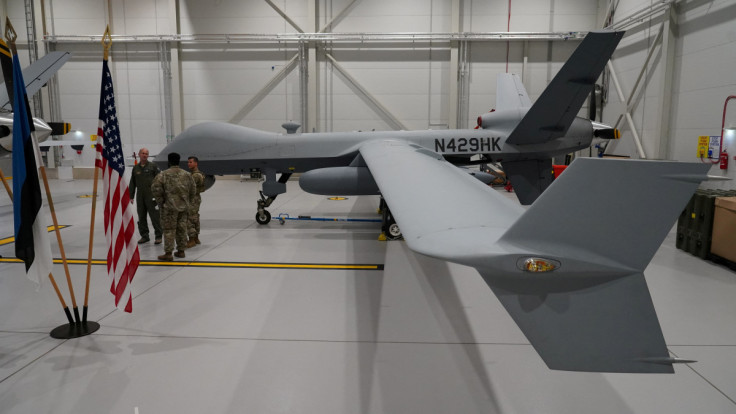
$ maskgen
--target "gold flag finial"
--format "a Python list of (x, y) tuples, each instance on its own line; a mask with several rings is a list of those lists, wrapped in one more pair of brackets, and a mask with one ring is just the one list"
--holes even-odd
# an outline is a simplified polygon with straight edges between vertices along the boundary
[(107, 25), (106, 29), (102, 37), (102, 41), (101, 42), (103, 46), (104, 50), (104, 60), (108, 60), (109, 55), (109, 51), (112, 44), (112, 40), (110, 32), (109, 25)]
[(14, 29), (8, 17), (6, 17), (6, 25), (4, 33), (6, 39), (9, 47), (11, 48), (13, 54), (17, 54), (17, 51), (16, 47), (15, 42), (17, 38), (17, 34)]

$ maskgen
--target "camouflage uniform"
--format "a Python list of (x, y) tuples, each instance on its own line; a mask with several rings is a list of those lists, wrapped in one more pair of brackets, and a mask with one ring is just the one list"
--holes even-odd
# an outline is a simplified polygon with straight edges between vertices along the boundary
[(165, 253), (170, 254), (174, 249), (174, 239), (178, 251), (184, 251), (187, 243), (187, 214), (190, 202), (196, 194), (194, 182), (190, 174), (176, 166), (171, 166), (166, 170), (156, 176), (152, 185), (152, 191), (161, 209), (161, 222), (163, 229)]
[(136, 189), (138, 190), (138, 198), (136, 199), (138, 218), (138, 230), (141, 237), (147, 239), (149, 238), (149, 228), (147, 222), (147, 214), (150, 218), (153, 226), (156, 239), (161, 239), (162, 235), (159, 213), (151, 188), (152, 183), (155, 177), (160, 173), (160, 169), (153, 162), (146, 162), (145, 164), (141, 163), (134, 166), (132, 172), (129, 185), (129, 192), (131, 200), (135, 199)]
[(200, 218), (199, 211), (201, 203), (201, 193), (205, 191), (204, 184), (204, 174), (196, 167), (191, 173), (196, 189), (196, 193), (191, 202), (188, 214), (189, 214), (188, 233), (189, 238), (197, 237), (200, 232)]

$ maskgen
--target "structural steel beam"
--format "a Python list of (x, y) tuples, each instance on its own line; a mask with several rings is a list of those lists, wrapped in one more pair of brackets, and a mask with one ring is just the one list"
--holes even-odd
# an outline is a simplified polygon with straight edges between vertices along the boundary
[[(624, 114), (619, 117), (615, 127), (617, 127), (622, 117), (626, 119), (633, 136), (640, 158), (645, 159), (647, 158), (644, 150), (639, 136), (632, 118), (627, 108)], [(617, 77), (615, 70), (614, 70), (610, 60), (606, 63), (613, 81), (621, 102), (627, 101)]]
[(631, 93), (626, 103), (628, 109), (630, 110), (634, 97), (638, 95), (637, 92), (638, 87), (642, 79), (643, 79), (652, 57), (657, 47), (662, 39), (663, 31), (664, 27), (664, 23), (660, 24), (658, 32), (653, 42), (650, 47), (646, 58), (642, 68), (636, 80)]
[[(315, 132), (321, 130), (319, 125), (320, 115), (320, 107), (319, 100), (320, 88), (319, 83), (318, 42), (310, 41), (304, 44), (307, 46), (305, 56), (307, 60), (305, 65), (306, 69), (304, 73), (303, 80), (307, 82), (306, 91), (307, 95), (303, 101), (307, 103), (307, 107), (302, 109), (308, 116), (301, 121), (305, 124), (302, 131), (307, 132)], [(319, 27), (320, 13), (320, 2), (316, 0), (308, 0), (308, 14), (312, 19), (310, 29), (315, 30)]]
[[(460, 57), (459, 42), (453, 39), (450, 43), (450, 60), (449, 64), (450, 72), (448, 81), (449, 83), (449, 104), (448, 125), (450, 129), (457, 129), (459, 120), (460, 90), (460, 65), (459, 61)], [(458, 33), (461, 29), (461, 0), (452, 0), (451, 20), (452, 30)]]
[(237, 124), (242, 121), (245, 116), (249, 113), (294, 69), (297, 65), (299, 55), (295, 54), (285, 65), (260, 91), (255, 94), (253, 98), (244, 105), (228, 122)]
[[(183, 96), (182, 68), (180, 56), (181, 56), (181, 44), (172, 44), (169, 48), (170, 56), (169, 54), (170, 63), (169, 61), (171, 80), (171, 96), (170, 98), (172, 119), (171, 121), (173, 138), (181, 132), (184, 128), (184, 113), (182, 96)], [(171, 27), (175, 28), (176, 32), (180, 33), (180, 12), (178, 0), (168, 0), (169, 20)]]
[(358, 81), (354, 78), (328, 53), (324, 54), (336, 70), (354, 87), (359, 91), (363, 98), (367, 99), (374, 108), (377, 109), (379, 115), (393, 128), (399, 130), (405, 130), (409, 129), (382, 104), (364, 88), (360, 85)]
[(270, 0), (265, 0), (265, 2), (271, 6), (274, 10), (296, 30), (300, 33), (304, 33), (304, 31), (284, 12), (275, 4)]
[[(583, 40), (587, 31), (576, 31), (574, 32), (482, 32), (439, 33), (417, 32), (387, 33), (316, 33), (244, 34), (196, 34), (160, 35), (112, 35), (112, 43), (156, 43), (163, 42), (233, 44), (295, 42), (327, 42), (336, 44), (345, 43), (360, 43), (364, 45), (373, 42), (397, 42), (401, 43), (467, 41), (479, 42), (498, 41), (527, 41), (531, 40), (552, 41)], [(102, 35), (46, 35), (43, 41), (51, 43), (99, 43)], [(25, 44), (18, 41), (19, 45)]]
[(327, 29), (332, 26), (338, 24), (347, 14), (350, 10), (359, 0), (354, 0), (349, 4), (345, 8), (322, 27), (317, 33), (326, 33)]
[(675, 2), (675, 0), (660, 0), (649, 5), (644, 6), (625, 17), (604, 28), (619, 31), (642, 23), (648, 21), (661, 13), (667, 13), (671, 7)]
[(660, 88), (662, 95), (662, 102), (660, 108), (659, 121), (660, 129), (659, 158), (673, 159), (672, 148), (671, 123), (672, 99), (672, 88), (674, 81), (674, 71), (676, 55), (675, 45), (676, 39), (675, 31), (677, 26), (677, 14), (672, 6), (668, 12), (662, 24), (663, 30), (661, 50), (664, 74), (661, 79)]

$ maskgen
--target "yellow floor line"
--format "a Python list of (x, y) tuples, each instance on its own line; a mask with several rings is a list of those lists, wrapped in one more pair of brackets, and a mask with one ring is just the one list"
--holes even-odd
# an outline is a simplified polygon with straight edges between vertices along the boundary
[[(14, 235), (10, 237), (0, 239), (0, 246), (7, 244), (13, 243), (15, 239), (14, 240)], [(54, 226), (48, 226), (47, 228), (48, 232), (50, 232), (54, 231)], [(67, 225), (58, 225), (59, 229), (62, 229), (70, 226)]]
[[(308, 269), (331, 270), (383, 270), (385, 265), (379, 264), (321, 264), (299, 263), (275, 263), (253, 262), (209, 262), (175, 261), (170, 262), (162, 261), (140, 261), (138, 266), (164, 266), (187, 267), (208, 267), (231, 268), (265, 268), (288, 269)], [(67, 264), (80, 265), (87, 265), (87, 259), (67, 259)], [(21, 263), (21, 260), (16, 258), (0, 258), (0, 263)], [(106, 260), (94, 259), (90, 262), (94, 265), (106, 265)], [(54, 259), (54, 263), (58, 264), (62, 263), (62, 259)]]

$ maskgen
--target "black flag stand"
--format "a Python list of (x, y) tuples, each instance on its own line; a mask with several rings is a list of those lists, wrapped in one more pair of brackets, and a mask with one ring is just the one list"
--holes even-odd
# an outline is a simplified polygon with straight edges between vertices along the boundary
[(81, 337), (89, 335), (100, 329), (99, 323), (90, 321), (83, 321), (81, 322), (77, 322), (61, 325), (53, 329), (50, 333), (50, 337), (57, 339), (69, 339)]

